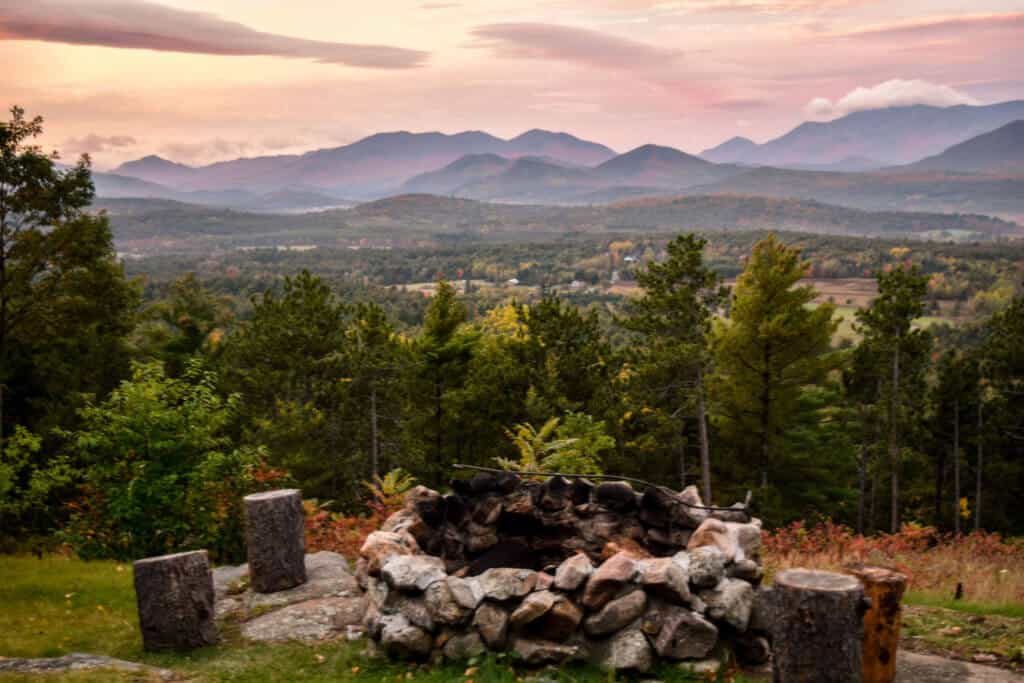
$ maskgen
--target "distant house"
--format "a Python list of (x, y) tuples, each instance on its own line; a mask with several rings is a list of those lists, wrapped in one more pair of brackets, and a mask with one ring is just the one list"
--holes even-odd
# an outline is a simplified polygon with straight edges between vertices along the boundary
[(520, 284), (520, 280), (516, 278), (512, 278), (508, 280), (507, 279), (506, 284), (513, 286), (516, 286)]
[(629, 255), (631, 256), (628, 256), (624, 257), (624, 262), (629, 263), (633, 263), (637, 261), (637, 257)]

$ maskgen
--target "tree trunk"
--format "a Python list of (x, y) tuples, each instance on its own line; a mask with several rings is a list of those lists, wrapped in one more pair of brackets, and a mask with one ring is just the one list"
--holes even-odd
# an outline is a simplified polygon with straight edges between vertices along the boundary
[(377, 401), (377, 395), (376, 384), (371, 389), (370, 401), (371, 405), (371, 462), (372, 476), (375, 481), (379, 474), (379, 449), (378, 426)]
[(982, 489), (983, 455), (982, 428), (983, 430), (982, 409), (982, 402), (980, 394), (979, 396), (977, 422), (977, 434), (976, 485), (975, 512), (975, 517), (974, 528), (976, 532), (981, 530)]
[(851, 576), (829, 572), (799, 569), (785, 570), (776, 577), (773, 594), (777, 618), (772, 620), (772, 637), (775, 662), (774, 683), (860, 683), (862, 679), (862, 653), (864, 590), (859, 581)]
[(686, 460), (686, 442), (687, 444), (685, 422), (684, 420), (680, 436), (677, 463), (678, 474), (680, 483), (680, 490), (686, 489), (687, 484), (687, 478), (688, 476)]
[(869, 516), (868, 522), (869, 530), (873, 532), (878, 528), (876, 512), (877, 508), (876, 504), (878, 492), (878, 476), (876, 473), (872, 473), (872, 477), (870, 493)]
[(907, 585), (907, 575), (882, 567), (850, 566), (845, 569), (859, 579), (872, 606), (863, 616), (863, 650), (862, 663), (863, 683), (892, 683), (896, 673), (896, 660), (901, 624), (901, 600)]
[(953, 455), (954, 485), (954, 531), (958, 536), (961, 531), (961, 509), (960, 505), (961, 493), (960, 470), (959, 435), (959, 396), (954, 400), (954, 432)]
[(703, 381), (703, 369), (698, 366), (697, 371), (697, 409), (698, 431), (700, 446), (700, 455), (702, 475), (703, 502), (707, 505), (712, 505), (711, 473), (709, 439), (707, 425)]
[(306, 582), (304, 531), (304, 516), (300, 491), (296, 489), (284, 489), (245, 496), (244, 500), (247, 522), (246, 535), (249, 566), (250, 584), (253, 590), (260, 593), (270, 593), (288, 589)]
[(202, 647), (218, 642), (218, 634), (214, 620), (214, 587), (206, 550), (201, 550), (139, 560), (134, 563), (134, 583), (140, 627), (144, 648), (149, 651), (173, 649), (180, 650)]
[(857, 522), (857, 533), (863, 535), (865, 532), (865, 512), (867, 481), (867, 469), (869, 448), (868, 447), (868, 435), (867, 422), (865, 410), (862, 406), (859, 410), (862, 429), (862, 437), (860, 449), (858, 468), (858, 499)]
[(893, 355), (892, 384), (890, 402), (890, 430), (889, 441), (890, 461), (892, 469), (891, 476), (891, 516), (890, 525), (892, 534), (899, 532), (900, 522), (899, 495), (900, 491), (899, 476), (899, 452), (897, 419), (898, 395), (900, 381), (899, 374), (899, 351), (898, 346)]

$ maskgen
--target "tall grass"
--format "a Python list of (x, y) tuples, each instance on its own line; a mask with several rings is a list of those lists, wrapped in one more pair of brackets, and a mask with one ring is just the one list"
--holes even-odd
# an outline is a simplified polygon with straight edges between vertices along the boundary
[(967, 602), (997, 605), (1024, 605), (1024, 543), (1006, 541), (999, 534), (980, 532), (963, 535), (944, 534), (931, 527), (906, 524), (899, 533), (864, 536), (856, 534), (848, 527), (827, 522), (810, 527), (797, 522), (764, 535), (766, 572), (770, 575), (781, 570), (794, 567), (840, 570), (846, 565), (856, 563), (890, 566), (908, 575), (910, 592), (924, 600), (952, 600), (957, 594), (957, 585), (962, 585), (962, 599)]

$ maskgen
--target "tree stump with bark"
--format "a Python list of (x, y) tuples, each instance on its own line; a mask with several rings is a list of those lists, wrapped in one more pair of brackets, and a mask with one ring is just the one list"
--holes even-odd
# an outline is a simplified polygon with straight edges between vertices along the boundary
[(908, 577), (898, 571), (883, 567), (851, 565), (844, 568), (852, 575), (859, 579), (872, 605), (863, 617), (863, 650), (862, 667), (864, 683), (892, 683), (896, 673), (896, 657), (899, 641), (901, 618), (901, 600), (907, 586)]
[(306, 582), (307, 578), (305, 565), (304, 516), (300, 491), (296, 489), (285, 489), (249, 495), (244, 498), (247, 524), (246, 529), (247, 552), (249, 567), (250, 584), (253, 590), (260, 593), (270, 593), (288, 589)]
[(200, 550), (144, 559), (134, 562), (134, 582), (142, 640), (145, 650), (191, 649), (217, 643), (218, 634), (214, 621), (214, 587), (206, 550)]
[(864, 589), (855, 577), (836, 573), (801, 569), (782, 571), (775, 579), (773, 594), (774, 619), (772, 626), (775, 683), (860, 683), (862, 679), (862, 615), (865, 608)]

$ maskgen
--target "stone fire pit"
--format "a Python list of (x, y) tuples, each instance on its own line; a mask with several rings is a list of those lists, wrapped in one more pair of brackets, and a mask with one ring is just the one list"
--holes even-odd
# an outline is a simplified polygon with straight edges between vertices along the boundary
[(744, 506), (708, 511), (693, 486), (678, 494), (664, 487), (649, 487), (641, 493), (625, 482), (592, 483), (584, 479), (551, 478), (543, 483), (508, 474), (481, 473), (467, 481), (455, 482), (453, 494), (445, 495), (421, 486), (409, 491), (404, 508), (391, 516), (363, 545), (355, 577), (366, 592), (367, 608), (364, 623), (372, 642), (390, 656), (415, 659), (464, 659), (490, 651), (512, 650), (524, 663), (542, 665), (583, 659), (608, 670), (649, 671), (658, 658), (698, 662), (701, 669), (713, 666), (702, 660), (722, 658), (729, 650), (744, 663), (761, 664), (771, 655), (758, 607), (761, 575), (761, 523), (749, 517)]

